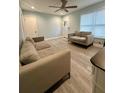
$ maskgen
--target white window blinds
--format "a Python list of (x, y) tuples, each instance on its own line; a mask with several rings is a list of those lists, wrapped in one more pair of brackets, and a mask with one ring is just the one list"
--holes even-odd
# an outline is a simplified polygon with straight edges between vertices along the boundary
[(93, 32), (91, 33), (95, 36), (93, 37), (104, 38), (105, 38), (105, 11), (104, 10), (100, 10), (100, 11), (89, 13), (90, 14), (81, 15), (80, 22), (80, 31)]

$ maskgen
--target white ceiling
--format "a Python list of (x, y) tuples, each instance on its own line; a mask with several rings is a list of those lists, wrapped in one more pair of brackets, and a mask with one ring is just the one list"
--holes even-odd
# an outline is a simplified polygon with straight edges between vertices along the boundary
[[(77, 5), (78, 7), (79, 8), (67, 9), (70, 11), (67, 13), (63, 11), (60, 11), (55, 13), (54, 11), (58, 9), (59, 8), (51, 8), (47, 6), (61, 6), (61, 0), (20, 0), (20, 5), (23, 10), (38, 11), (39, 12), (51, 14), (58, 15), (65, 15), (72, 12), (88, 6), (99, 2), (103, 1), (105, 0), (68, 0), (68, 2), (66, 6), (69, 5)], [(34, 6), (36, 8), (33, 9), (30, 7)]]

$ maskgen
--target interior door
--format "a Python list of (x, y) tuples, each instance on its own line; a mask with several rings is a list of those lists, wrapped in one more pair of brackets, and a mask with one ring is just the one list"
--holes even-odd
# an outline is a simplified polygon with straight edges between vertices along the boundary
[(24, 31), (26, 38), (27, 36), (32, 37), (37, 37), (38, 36), (38, 32), (37, 29), (38, 31), (37, 26), (37, 21), (35, 16), (25, 15), (24, 18)]

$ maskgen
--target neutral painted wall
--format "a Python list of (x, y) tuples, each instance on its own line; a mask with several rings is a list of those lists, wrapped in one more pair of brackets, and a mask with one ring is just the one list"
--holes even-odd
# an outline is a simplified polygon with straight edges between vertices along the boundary
[(21, 44), (24, 39), (25, 39), (24, 36), (22, 24), (22, 11), (20, 7), (19, 9), (19, 47), (21, 47)]
[[(87, 7), (77, 11), (64, 16), (62, 18), (63, 21), (67, 21), (69, 25), (69, 29), (70, 28), (68, 31), (68, 33), (71, 33), (76, 31), (80, 31), (80, 17), (81, 15), (96, 11), (100, 10), (101, 9), (105, 8), (105, 2), (104, 1), (99, 3), (98, 3)], [(62, 30), (64, 33), (64, 26)]]
[(61, 16), (59, 16), (48, 14), (40, 13), (36, 12), (32, 12), (23, 10), (22, 13), (23, 11), (23, 16), (30, 15), (31, 16), (35, 16), (37, 20), (38, 36), (44, 36), (46, 38), (58, 37), (61, 36), (61, 32), (62, 28), (61, 30), (62, 26), (61, 28), (62, 24), (61, 26), (62, 19)]

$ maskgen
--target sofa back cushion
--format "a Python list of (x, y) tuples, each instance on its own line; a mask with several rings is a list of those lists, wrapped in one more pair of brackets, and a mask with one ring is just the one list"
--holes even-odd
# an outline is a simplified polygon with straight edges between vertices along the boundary
[(92, 34), (92, 32), (81, 32), (82, 35), (88, 35)]
[(82, 37), (86, 37), (87, 35), (91, 35), (93, 33), (89, 32), (80, 32), (80, 36)]
[(76, 31), (75, 34), (77, 36), (82, 36), (91, 35), (93, 33), (91, 32), (80, 32)]
[(80, 36), (82, 34), (80, 32), (76, 31), (75, 34), (76, 36)]
[(30, 41), (34, 46), (35, 44), (34, 40), (30, 37), (26, 37), (25, 41), (26, 39), (26, 41)]
[(24, 42), (21, 49), (20, 54), (20, 59), (21, 63), (25, 65), (26, 64), (37, 61), (39, 58), (40, 60), (40, 57), (38, 53), (33, 44), (29, 41), (24, 41)]

